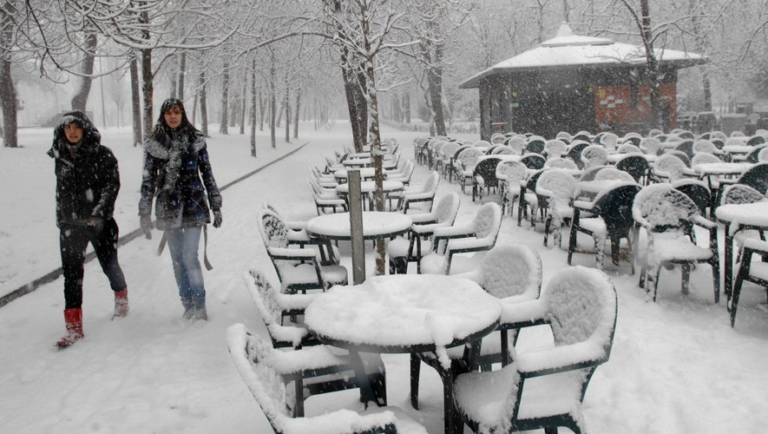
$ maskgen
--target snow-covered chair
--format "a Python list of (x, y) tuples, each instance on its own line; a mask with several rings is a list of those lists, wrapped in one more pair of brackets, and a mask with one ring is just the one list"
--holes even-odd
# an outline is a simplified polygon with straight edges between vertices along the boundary
[(651, 177), (655, 182), (671, 182), (684, 177), (687, 166), (681, 159), (669, 152), (658, 157), (652, 166)]
[(323, 190), (317, 183), (310, 179), (307, 183), (314, 202), (318, 215), (322, 215), (328, 213), (329, 211), (334, 213), (342, 211), (347, 211), (347, 202), (343, 199), (339, 198), (334, 192)]
[(641, 149), (637, 146), (631, 143), (625, 143), (621, 145), (616, 149), (616, 153), (621, 154), (641, 154), (643, 153)]
[(454, 168), (463, 193), (465, 193), (465, 186), (472, 183), (474, 176), (474, 169), (480, 158), (485, 155), (483, 151), (474, 147), (472, 147), (465, 150), (458, 155), (458, 160), (454, 162)]
[[(514, 362), (497, 371), (475, 372), (459, 375), (454, 382), (454, 403), (461, 420), (476, 433), (509, 433), (544, 428), (546, 432), (556, 432), (558, 426), (566, 427), (578, 434), (586, 432), (582, 406), (590, 380), (598, 366), (609, 360), (615, 331), (617, 311), (617, 299), (614, 285), (605, 274), (597, 270), (580, 267), (573, 267), (558, 272), (549, 283), (539, 299), (517, 306), (527, 314), (521, 325), (548, 324), (554, 337), (554, 347), (514, 355)], [(461, 432), (461, 426), (457, 426), (456, 432)]]
[(639, 145), (639, 147), (645, 154), (650, 155), (659, 155), (663, 150), (663, 146), (661, 142), (658, 138), (654, 137), (648, 137), (642, 139)]
[(544, 154), (547, 159), (560, 158), (566, 153), (567, 149), (567, 144), (560, 140), (556, 139), (545, 142)]
[(720, 188), (717, 193), (715, 204), (720, 204), (722, 200), (722, 196), (727, 188), (726, 184), (735, 185), (739, 184), (751, 187), (759, 192), (760, 194), (765, 195), (768, 190), (768, 162), (757, 164), (746, 171), (736, 179), (720, 179)]
[[(654, 302), (658, 291), (658, 284), (661, 268), (668, 264), (678, 264), (682, 266), (682, 292), (687, 295), (691, 264), (708, 263), (712, 269), (715, 302), (719, 301), (720, 269), (717, 233), (717, 224), (701, 216), (698, 207), (687, 195), (668, 184), (658, 184), (645, 187), (636, 197), (632, 209), (633, 216), (638, 225), (645, 229), (648, 235), (648, 245), (642, 263), (639, 283), (641, 288), (648, 285), (646, 291), (650, 294), (652, 284)], [(690, 237), (694, 224), (709, 231), (709, 246), (699, 247)]]
[(614, 265), (619, 265), (620, 253), (620, 242), (623, 237), (629, 241), (629, 260), (631, 267), (631, 272), (634, 273), (633, 248), (633, 235), (634, 222), (632, 212), (633, 199), (642, 188), (633, 181), (625, 181), (608, 190), (601, 192), (591, 201), (576, 200), (573, 204), (573, 212), (568, 249), (567, 262), (570, 266), (573, 254), (577, 249), (577, 238), (579, 232), (589, 235), (594, 241), (597, 269), (602, 270), (603, 266), (605, 243), (610, 240), (611, 245), (612, 261)]
[(480, 207), (472, 221), (466, 224), (435, 228), (433, 235), (433, 251), (421, 259), (421, 272), (425, 274), (450, 274), (454, 256), (461, 253), (485, 252), (493, 248), (497, 240), (501, 225), (501, 208), (497, 203), (489, 202)]
[(642, 185), (647, 184), (649, 169), (650, 171), (650, 166), (646, 158), (643, 155), (629, 154), (616, 162), (615, 168), (631, 175), (636, 182)]
[[(227, 328), (227, 346), (236, 369), (263, 412), (276, 434), (399, 433), (426, 434), (425, 428), (395, 407), (372, 410), (362, 414), (346, 409), (341, 409), (312, 417), (303, 417), (303, 402), (308, 396), (357, 387), (353, 369), (348, 363), (339, 365), (346, 358), (335, 355), (328, 347), (320, 346), (293, 352), (281, 352), (269, 347), (258, 335), (247, 329), (245, 325), (238, 323)], [(335, 381), (328, 381), (329, 376)]]
[(318, 259), (320, 260), (321, 265), (329, 265), (334, 264), (338, 265), (340, 256), (338, 248), (332, 245), (330, 241), (310, 237), (306, 231), (306, 221), (288, 221), (283, 215), (274, 205), (264, 202), (262, 208), (270, 211), (282, 219), (288, 230), (287, 235), (289, 245), (297, 245), (301, 247), (308, 246), (316, 250)]
[(519, 136), (508, 138), (505, 142), (506, 146), (511, 147), (516, 155), (522, 155), (526, 142), (526, 138)]
[(532, 136), (534, 137), (529, 138), (523, 150), (523, 154), (531, 153), (543, 155), (544, 153), (546, 141), (542, 137), (536, 136)]
[(586, 168), (605, 165), (607, 162), (608, 152), (603, 146), (599, 145), (589, 145), (583, 149), (580, 157)]
[(572, 141), (568, 148), (566, 157), (574, 161), (577, 165), (579, 169), (584, 169), (584, 162), (581, 158), (581, 154), (584, 149), (591, 145), (590, 143), (585, 141)]
[(460, 198), (457, 192), (452, 192), (438, 200), (429, 213), (417, 214), (412, 215), (413, 225), (407, 238), (398, 237), (388, 242), (386, 248), (389, 261), (390, 274), (407, 274), (407, 267), (409, 262), (416, 262), (420, 272), (420, 264), (423, 253), (432, 251), (431, 238), (436, 228), (453, 225), (457, 216), (460, 203)]
[(490, 138), (490, 143), (494, 145), (501, 144), (506, 140), (506, 136), (503, 135), (505, 134), (497, 133), (493, 133)]
[(561, 231), (563, 224), (571, 219), (573, 212), (572, 204), (574, 196), (576, 192), (576, 185), (575, 180), (571, 173), (561, 169), (551, 169), (543, 172), (536, 183), (536, 194), (538, 197), (538, 205), (540, 210), (546, 215), (543, 245), (547, 246), (550, 229), (554, 227), (554, 244), (559, 246), (561, 239)]
[(317, 258), (317, 252), (313, 249), (303, 249), (289, 248), (288, 236), (289, 230), (281, 217), (266, 209), (262, 209), (258, 216), (260, 234), (268, 254), (282, 285), (282, 292), (287, 293), (305, 292), (309, 290), (317, 289), (324, 290), (333, 285), (340, 284), (346, 284), (348, 280), (346, 267), (333, 264), (334, 260), (329, 260), (330, 265), (321, 265), (321, 258)]
[(401, 170), (397, 170), (392, 172), (387, 172), (387, 181), (396, 181), (400, 182), (405, 186), (409, 185), (413, 174), (415, 170), (415, 163), (410, 159), (405, 161)]
[(426, 180), (421, 185), (411, 186), (400, 192), (390, 193), (390, 199), (397, 199), (395, 209), (407, 213), (413, 203), (425, 203), (431, 207), (437, 190), (440, 179), (439, 173), (433, 170)]
[(502, 215), (508, 207), (511, 216), (513, 210), (515, 201), (520, 194), (521, 188), (521, 182), (527, 177), (527, 167), (522, 163), (515, 161), (502, 161), (496, 168), (496, 176), (500, 181), (500, 192), (502, 204)]
[[(508, 330), (505, 321), (507, 317), (515, 318), (519, 313), (515, 310), (518, 304), (532, 301), (538, 299), (541, 291), (542, 277), (542, 264), (539, 255), (530, 247), (520, 244), (509, 244), (501, 246), (496, 246), (488, 252), (476, 270), (456, 275), (476, 282), (487, 292), (500, 300), (502, 307), (501, 321), (497, 330), (483, 338), (480, 347), (480, 356), (474, 360), (483, 370), (490, 370), (493, 364), (499, 363), (503, 366), (509, 364), (511, 359), (509, 346), (510, 338), (513, 345), (516, 341), (516, 329)], [(444, 369), (433, 353), (418, 353), (411, 356), (411, 402), (414, 408), (418, 408), (418, 399), (420, 368), (421, 360), (436, 370), (443, 377), (450, 377), (453, 373)], [(447, 349), (448, 357), (456, 362), (464, 357), (464, 347), (460, 346)]]
[(472, 183), (472, 197), (473, 203), (477, 197), (477, 201), (482, 201), (484, 192), (490, 193), (491, 188), (498, 188), (499, 184), (499, 180), (496, 176), (496, 168), (502, 160), (500, 158), (493, 156), (486, 156), (481, 158), (480, 158), (474, 168)]
[(558, 157), (556, 158), (552, 158), (546, 161), (545, 167), (556, 169), (565, 169), (574, 172), (579, 171), (578, 166), (573, 160), (566, 158)]

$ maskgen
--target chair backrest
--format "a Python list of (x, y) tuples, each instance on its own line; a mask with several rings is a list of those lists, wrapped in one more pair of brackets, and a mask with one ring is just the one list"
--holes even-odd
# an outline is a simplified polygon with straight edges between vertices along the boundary
[(641, 154), (643, 153), (641, 149), (637, 146), (633, 144), (629, 143), (624, 143), (626, 144), (623, 144), (617, 148), (616, 152), (620, 154)]
[(468, 148), (459, 154), (458, 159), (462, 169), (465, 170), (472, 171), (477, 162), (480, 157), (484, 155), (483, 151), (477, 148)]
[(521, 155), (526, 143), (526, 139), (523, 137), (517, 136), (508, 139), (505, 143), (507, 146), (514, 150), (516, 154)]
[(759, 158), (760, 152), (768, 146), (768, 145), (763, 144), (757, 145), (752, 148), (744, 159), (744, 162), (752, 163), (756, 163), (761, 162)]
[(742, 146), (746, 143), (745, 142), (742, 138), (738, 137), (728, 137), (730, 138), (725, 139), (725, 146)]
[(502, 160), (495, 156), (486, 156), (479, 159), (473, 170), (473, 175), (482, 177), (485, 181), (487, 185), (495, 184), (496, 178), (495, 174), (496, 168)]
[(431, 193), (436, 192), (440, 179), (439, 173), (436, 171), (432, 171), (422, 186), (421, 192), (426, 193)]
[(449, 142), (441, 148), (441, 154), (442, 158), (449, 159), (453, 157), (453, 156), (456, 152), (461, 146), (461, 145), (455, 142)]
[(493, 247), (484, 257), (480, 266), (478, 283), (485, 291), (494, 296), (501, 299), (512, 297), (517, 301), (533, 300), (539, 297), (541, 290), (543, 270), (541, 260), (537, 252), (526, 245), (520, 244), (506, 244)]
[(458, 161), (459, 157), (465, 150), (473, 148), (472, 147), (472, 146), (467, 144), (463, 144), (458, 147), (451, 158), (455, 161)]
[(636, 146), (639, 146), (641, 141), (642, 141), (642, 136), (636, 133), (628, 133), (622, 138), (622, 143), (630, 143)]
[(751, 146), (755, 146), (766, 143), (766, 138), (760, 135), (753, 135), (755, 136), (752, 136), (746, 141), (746, 145)]
[(492, 144), (488, 141), (482, 140), (478, 140), (480, 141), (475, 141), (472, 146), (477, 147), (484, 148), (488, 148), (492, 146)]
[(650, 166), (645, 157), (641, 155), (629, 155), (616, 162), (616, 169), (628, 173), (636, 182), (640, 182), (647, 174)]
[(481, 206), (478, 210), (472, 223), (476, 237), (479, 239), (487, 238), (493, 245), (500, 229), (502, 215), (500, 206), (492, 201)]
[(636, 196), (641, 189), (641, 187), (632, 181), (631, 183), (622, 184), (600, 193), (595, 199), (594, 211), (603, 219), (610, 234), (614, 234), (621, 237), (626, 236), (634, 223), (632, 208)]
[(694, 158), (696, 154), (703, 153), (715, 154), (719, 153), (719, 150), (711, 141), (702, 139), (695, 142), (693, 148)]
[(572, 137), (570, 133), (563, 131), (561, 131), (557, 133), (555, 138), (562, 141), (567, 143), (571, 141)]
[(272, 247), (284, 248), (288, 246), (288, 230), (287, 226), (281, 217), (267, 209), (261, 209), (258, 215), (260, 233), (267, 248)]
[(717, 149), (722, 150), (725, 145), (725, 140), (719, 138), (713, 137), (709, 139), (716, 147)]
[(685, 194), (695, 203), (698, 208), (700, 213), (704, 216), (706, 208), (710, 206), (711, 198), (711, 193), (707, 185), (702, 180), (685, 178), (673, 182), (672, 186)]
[(513, 149), (507, 146), (501, 145), (503, 146), (498, 146), (494, 149), (493, 154), (496, 155), (517, 155), (518, 153)]
[(766, 197), (758, 191), (747, 185), (739, 184), (735, 184), (728, 187), (722, 197), (721, 202), (722, 205), (731, 204), (745, 204), (758, 202), (766, 199)]
[(250, 269), (242, 272), (242, 278), (257, 309), (261, 318), (271, 335), (270, 325), (280, 325), (282, 321), (281, 314), (281, 308), (277, 299), (277, 293), (273, 286), (266, 280), (262, 273), (254, 269)]
[(520, 160), (521, 163), (525, 165), (529, 169), (536, 170), (540, 169), (544, 167), (546, 163), (546, 159), (542, 155), (533, 153), (535, 154), (527, 154), (523, 156)]
[(654, 169), (658, 172), (668, 175), (670, 180), (676, 180), (682, 178), (686, 167), (685, 163), (676, 156), (669, 153), (665, 153), (657, 158), (654, 164)]
[(543, 154), (545, 147), (545, 141), (539, 137), (534, 139), (530, 139), (526, 144), (524, 148), (524, 153), (528, 153)]
[(551, 168), (572, 170), (574, 171), (578, 170), (578, 166), (573, 160), (559, 157), (561, 158), (554, 158), (547, 160), (545, 166)]
[(586, 168), (597, 166), (605, 165), (607, 161), (608, 152), (603, 146), (599, 145), (588, 145), (581, 153), (581, 160), (583, 161)]
[(457, 192), (451, 192), (438, 200), (434, 207), (434, 214), (437, 223), (441, 223), (452, 226), (456, 219), (460, 205), (460, 198)]
[(696, 153), (691, 161), (691, 167), (694, 167), (699, 164), (721, 163), (723, 161), (718, 157), (711, 153)]
[(569, 345), (586, 342), (591, 343), (589, 351), (595, 351), (594, 362), (595, 366), (609, 359), (615, 330), (617, 311), (617, 298), (615, 289), (613, 284), (604, 272), (594, 269), (581, 266), (573, 266), (562, 270), (555, 274), (549, 282), (541, 297), (548, 306), (548, 317), (556, 346)]
[(592, 167), (585, 169), (579, 179), (580, 182), (591, 181), (595, 180), (596, 175), (601, 171), (611, 166), (595, 166), (597, 167)]
[(577, 165), (579, 169), (584, 169), (584, 163), (581, 159), (581, 152), (587, 147), (591, 145), (587, 142), (583, 141), (573, 141), (569, 146), (567, 152), (567, 157), (574, 161)]
[(611, 167), (607, 167), (598, 172), (595, 176), (594, 181), (618, 181), (635, 182), (635, 179), (628, 173), (617, 168)]
[(750, 186), (762, 194), (765, 194), (768, 189), (768, 163), (760, 163), (750, 168), (741, 175), (736, 182), (738, 184), (742, 184)]
[(567, 147), (566, 143), (560, 140), (555, 139), (545, 142), (544, 154), (545, 153), (548, 159), (559, 158), (566, 153)]
[(764, 162), (768, 162), (768, 151), (765, 150), (768, 149), (768, 145), (761, 145), (757, 147), (759, 151), (758, 150), (757, 161), (755, 162), (760, 162), (760, 163)]
[(686, 228), (693, 217), (700, 214), (699, 209), (693, 201), (684, 193), (676, 189), (670, 184), (655, 184), (644, 187), (635, 197), (632, 211), (634, 219), (652, 232), (661, 232)]
[(574, 196), (576, 192), (576, 183), (574, 177), (569, 173), (561, 169), (551, 169), (545, 171), (540, 175), (536, 184), (536, 192), (551, 198), (562, 204), (563, 203), (567, 204)]
[(589, 133), (585, 131), (578, 131), (573, 137), (572, 142), (577, 140), (589, 142), (591, 141), (591, 138)]
[(663, 147), (661, 141), (657, 138), (652, 137), (648, 137), (641, 140), (639, 147), (642, 151), (649, 155), (658, 155), (662, 151)]
[(493, 133), (490, 138), (490, 143), (495, 145), (497, 144), (501, 144), (505, 141), (506, 137), (505, 138), (504, 134), (498, 133)]
[(670, 150), (666, 152), (665, 151), (665, 155), (671, 155), (676, 157), (683, 162), (686, 167), (690, 167), (690, 157), (685, 152), (678, 150)]
[(518, 185), (527, 175), (527, 168), (523, 163), (516, 161), (502, 161), (496, 168), (496, 174), (497, 178), (502, 177), (506, 179), (510, 186)]
[(730, 137), (746, 137), (746, 136), (743, 132), (739, 131), (732, 131)]
[(256, 334), (251, 332), (242, 324), (234, 324), (227, 329), (227, 344), (236, 369), (259, 405), (275, 433), (287, 433), (291, 431), (290, 427), (292, 419), (293, 409), (296, 405), (295, 395), (290, 389), (286, 388), (283, 378), (266, 361), (270, 356), (270, 347)]
[(615, 133), (605, 132), (600, 136), (599, 143), (603, 145), (607, 149), (611, 150), (616, 148), (618, 144), (619, 138)]

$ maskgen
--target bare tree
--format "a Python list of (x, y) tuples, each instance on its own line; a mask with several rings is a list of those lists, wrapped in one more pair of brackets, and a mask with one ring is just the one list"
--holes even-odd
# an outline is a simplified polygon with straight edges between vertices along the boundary
[(16, 8), (11, 1), (5, 0), (0, 11), (0, 100), (0, 104), (3, 114), (3, 142), (5, 147), (10, 147), (14, 148), (18, 147), (17, 126), (17, 96), (11, 75), (11, 52), (14, 45), (14, 16), (16, 12)]

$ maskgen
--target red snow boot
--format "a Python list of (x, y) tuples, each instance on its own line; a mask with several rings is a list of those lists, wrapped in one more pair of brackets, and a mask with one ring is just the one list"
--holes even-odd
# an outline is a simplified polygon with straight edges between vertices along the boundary
[(128, 296), (127, 287), (120, 291), (114, 291), (115, 303), (113, 318), (122, 318), (127, 316), (129, 311)]
[(67, 348), (84, 337), (82, 322), (82, 308), (71, 308), (64, 310), (64, 314), (66, 326), (67, 334), (57, 342), (57, 346), (61, 349)]

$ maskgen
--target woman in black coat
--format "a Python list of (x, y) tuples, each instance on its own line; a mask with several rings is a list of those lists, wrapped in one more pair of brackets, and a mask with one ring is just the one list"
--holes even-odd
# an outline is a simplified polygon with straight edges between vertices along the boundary
[(214, 213), (213, 226), (217, 228), (222, 224), (222, 199), (213, 175), (204, 137), (188, 120), (182, 102), (174, 97), (163, 102), (160, 116), (153, 131), (151, 139), (145, 144), (145, 154), (139, 211), (142, 230), (148, 235), (151, 228), (152, 202), (154, 198), (158, 229), (164, 230), (171, 255), (174, 272), (184, 310), (183, 318), (194, 320), (208, 320), (205, 302), (206, 296), (198, 252), (201, 233), (205, 225), (211, 222), (210, 209)]
[(53, 146), (47, 153), (55, 160), (56, 190), (56, 219), (60, 232), (60, 246), (64, 279), (65, 308), (64, 312), (67, 334), (56, 344), (61, 348), (65, 348), (84, 337), (82, 322), (82, 284), (84, 273), (85, 250), (89, 242), (92, 244), (103, 271), (109, 280), (115, 297), (114, 317), (125, 317), (128, 311), (127, 285), (118, 261), (117, 246), (119, 231), (113, 216), (114, 205), (120, 186), (119, 174), (117, 161), (110, 149), (100, 144), (101, 137), (98, 131), (82, 111), (73, 111), (65, 114), (54, 132)]

